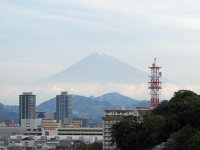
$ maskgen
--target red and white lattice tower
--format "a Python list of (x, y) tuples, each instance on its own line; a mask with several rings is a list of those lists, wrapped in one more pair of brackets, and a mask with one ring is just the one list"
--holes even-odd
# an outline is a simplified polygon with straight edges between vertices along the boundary
[(159, 103), (160, 89), (162, 89), (162, 81), (161, 83), (160, 78), (162, 74), (163, 73), (159, 72), (159, 69), (162, 67), (157, 66), (156, 63), (156, 58), (154, 58), (154, 64), (153, 62), (152, 67), (149, 67), (151, 70), (150, 82), (147, 83), (149, 84), (148, 87), (150, 89), (151, 101), (151, 107), (156, 108)]

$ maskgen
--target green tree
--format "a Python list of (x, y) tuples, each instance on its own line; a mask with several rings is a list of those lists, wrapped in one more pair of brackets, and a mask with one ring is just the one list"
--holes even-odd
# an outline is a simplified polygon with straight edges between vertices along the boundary
[(94, 142), (94, 143), (88, 145), (88, 150), (102, 150), (103, 148), (103, 144), (98, 142)]
[(187, 150), (200, 150), (200, 131), (199, 130), (197, 131), (196, 132), (188, 141), (185, 145), (187, 148)]
[(193, 137), (197, 131), (197, 130), (190, 126), (187, 126), (183, 127), (183, 128), (172, 135), (171, 138), (172, 139), (175, 141), (167, 147), (167, 150), (175, 150), (173, 149), (180, 150), (191, 150), (187, 148), (191, 147), (194, 143), (194, 137)]
[(160, 143), (165, 141), (170, 138), (173, 142), (166, 148), (169, 150), (180, 150), (187, 149), (185, 150), (193, 149), (198, 150), (200, 146), (200, 96), (193, 92), (188, 90), (181, 90), (174, 93), (174, 95), (168, 103), (168, 101), (164, 101), (155, 108), (153, 109), (151, 113), (144, 117), (142, 122), (135, 119), (126, 119), (112, 126), (112, 139), (113, 143), (116, 143), (117, 148), (121, 150), (126, 150), (130, 149), (141, 150), (145, 149), (146, 150), (150, 149)]
[(159, 115), (150, 115), (144, 118), (143, 127), (143, 131), (145, 134), (146, 142), (145, 144), (147, 148), (151, 148), (163, 141), (166, 141), (169, 135), (168, 131), (167, 133), (166, 131), (166, 127), (167, 121), (166, 117)]
[(120, 122), (112, 125), (111, 132), (112, 140), (112, 144), (116, 144), (116, 149), (124, 150), (128, 150), (132, 149), (136, 150), (140, 150), (144, 149), (144, 145), (142, 145), (144, 133), (142, 128), (142, 124), (141, 124), (137, 121), (134, 119), (130, 118), (126, 118)]

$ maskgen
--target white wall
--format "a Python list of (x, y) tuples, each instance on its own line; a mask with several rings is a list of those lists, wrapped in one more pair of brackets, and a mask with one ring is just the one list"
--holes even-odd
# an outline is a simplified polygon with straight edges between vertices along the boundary
[(24, 130), (31, 129), (29, 130), (37, 129), (37, 119), (21, 119), (21, 126)]

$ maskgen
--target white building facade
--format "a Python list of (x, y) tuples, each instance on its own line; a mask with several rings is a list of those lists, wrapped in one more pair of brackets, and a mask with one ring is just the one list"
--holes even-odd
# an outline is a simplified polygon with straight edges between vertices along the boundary
[(75, 140), (81, 140), (79, 139), (86, 140), (90, 140), (95, 139), (99, 141), (102, 141), (103, 139), (103, 128), (64, 128), (60, 127), (62, 128), (42, 128), (42, 136), (57, 136), (61, 138), (65, 138)]
[(134, 110), (104, 110), (104, 117), (102, 117), (103, 123), (103, 150), (113, 150), (115, 149), (115, 145), (111, 146), (111, 132), (110, 130), (112, 125), (119, 122), (125, 118), (123, 117), (134, 116)]

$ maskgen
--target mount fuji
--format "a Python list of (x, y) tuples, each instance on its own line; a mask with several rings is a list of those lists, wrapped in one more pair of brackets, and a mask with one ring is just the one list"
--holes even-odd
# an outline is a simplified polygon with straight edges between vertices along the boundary
[(102, 84), (107, 83), (112, 83), (119, 84), (121, 83), (126, 84), (126, 83), (130, 84), (147, 83), (148, 79), (148, 74), (140, 70), (113, 57), (108, 55), (98, 53), (94, 53), (84, 58), (70, 67), (64, 70), (46, 78), (42, 79), (41, 82), (46, 83), (98, 83)]

